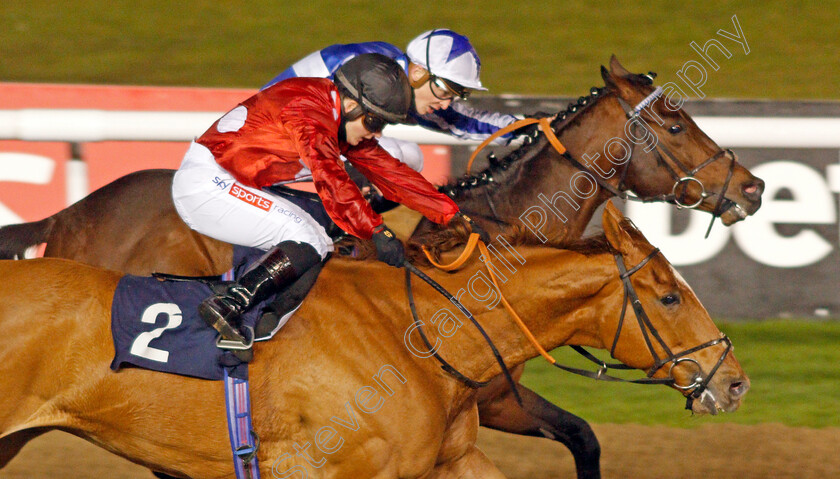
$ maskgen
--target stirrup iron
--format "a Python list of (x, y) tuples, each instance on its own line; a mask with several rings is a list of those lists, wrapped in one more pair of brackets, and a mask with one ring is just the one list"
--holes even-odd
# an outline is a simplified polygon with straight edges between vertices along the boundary
[(216, 341), (216, 346), (221, 349), (227, 350), (242, 351), (251, 349), (253, 345), (255, 336), (253, 328), (249, 326), (241, 326), (248, 334), (243, 336), (241, 340), (237, 339), (226, 339), (219, 335)]

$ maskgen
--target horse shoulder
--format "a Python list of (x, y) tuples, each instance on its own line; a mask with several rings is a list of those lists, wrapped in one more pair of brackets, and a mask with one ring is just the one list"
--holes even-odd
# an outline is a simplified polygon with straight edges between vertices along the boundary
[[(295, 445), (311, 444), (313, 459), (323, 457), (317, 448), (320, 437), (324, 449), (337, 448), (328, 455), (335, 468), (356, 467), (383, 472), (382, 477), (391, 477), (384, 471), (399, 471), (399, 477), (421, 476), (432, 470), (441, 457), (454, 458), (464, 455), (475, 441), (477, 418), (473, 391), (467, 393), (472, 399), (471, 408), (461, 411), (463, 389), (441, 374), (436, 361), (415, 357), (404, 345), (404, 334), (411, 321), (405, 298), (402, 271), (373, 263), (338, 260), (329, 263), (302, 307), (277, 336), (255, 351), (256, 360), (251, 367), (251, 376), (260, 380), (254, 383), (255, 424), (263, 429), (263, 443), (272, 460), (283, 457), (282, 467), (292, 467), (295, 463)], [(269, 444), (268, 437), (277, 438)]]

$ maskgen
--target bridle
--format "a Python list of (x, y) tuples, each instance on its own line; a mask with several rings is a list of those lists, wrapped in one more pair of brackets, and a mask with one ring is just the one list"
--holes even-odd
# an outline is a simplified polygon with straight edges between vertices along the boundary
[[(544, 133), (549, 142), (560, 155), (576, 168), (588, 174), (604, 190), (623, 200), (642, 202), (667, 202), (675, 204), (678, 209), (694, 209), (700, 206), (705, 199), (713, 195), (696, 176), (699, 171), (724, 157), (728, 157), (730, 161), (728, 172), (711, 213), (712, 218), (706, 233), (707, 238), (714, 223), (729, 207), (724, 207), (724, 200), (737, 206), (737, 203), (727, 199), (725, 195), (734, 172), (736, 162), (734, 153), (729, 149), (720, 149), (694, 168), (689, 168), (665, 145), (657, 140), (655, 148), (657, 164), (665, 168), (674, 181), (670, 194), (644, 196), (634, 193), (630, 194), (626, 181), (637, 143), (631, 139), (627, 140), (631, 145), (629, 154), (621, 170), (617, 187), (610, 184), (599, 174), (572, 156), (556, 137), (555, 128), (562, 126), (595, 102), (585, 97), (581, 97), (576, 104), (570, 104), (570, 109), (550, 124), (544, 119), (525, 118), (501, 129), (483, 141), (471, 156), (468, 163), (467, 172), (478, 153), (494, 139), (528, 125), (539, 123), (539, 129), (534, 133), (534, 137), (526, 137), (526, 143), (532, 143), (540, 131)], [(657, 100), (663, 93), (662, 87), (657, 87), (633, 108), (616, 93), (608, 90), (606, 95), (603, 88), (593, 88), (590, 92), (595, 100), (610, 94), (614, 93), (628, 120), (632, 121), (630, 134), (636, 137), (642, 118), (643, 111)], [(700, 189), (699, 199), (692, 203), (686, 202), (685, 195), (691, 183), (696, 184)], [(472, 178), (471, 186), (494, 182), (493, 177), (484, 172), (481, 177)], [(491, 197), (487, 194), (489, 207), (495, 212), (495, 206)], [(652, 83), (655, 73), (644, 76)], [(489, 158), (491, 164), (495, 163), (495, 158), (492, 154)], [(452, 192), (443, 191), (452, 197)]]
[[(717, 195), (718, 199), (711, 213), (712, 219), (706, 234), (707, 238), (715, 219), (726, 211), (723, 207), (726, 191), (733, 175), (736, 163), (734, 153), (729, 149), (720, 149), (694, 168), (689, 168), (665, 145), (657, 140), (654, 150), (657, 156), (657, 163), (665, 168), (674, 181), (670, 194), (643, 196), (636, 194), (629, 194), (626, 179), (637, 144), (633, 139), (627, 139), (631, 146), (629, 155), (622, 168), (617, 187), (613, 187), (598, 174), (593, 172), (566, 151), (560, 154), (575, 167), (590, 174), (597, 184), (614, 196), (627, 200), (641, 202), (667, 202), (675, 204), (678, 209), (696, 209), (707, 198), (711, 196), (704, 184), (695, 176), (699, 171), (724, 157), (729, 157), (730, 163), (726, 178), (720, 191)], [(616, 98), (631, 125), (631, 133), (635, 138), (643, 120), (642, 112), (662, 95), (663, 91), (662, 87), (657, 87), (633, 108), (616, 93)], [(694, 203), (685, 202), (685, 195), (691, 182), (700, 188), (699, 199)], [(653, 73), (646, 77), (652, 82)], [(671, 164), (680, 169), (679, 173)], [(670, 160), (671, 165), (665, 158)]]
[[(623, 287), (623, 303), (615, 335), (610, 351), (610, 357), (615, 358), (614, 353), (619, 341), (629, 303), (634, 312), (648, 350), (654, 360), (653, 364), (646, 372), (646, 378), (636, 379), (624, 379), (606, 374), (609, 369), (629, 370), (634, 368), (621, 363), (605, 363), (580, 346), (571, 346), (574, 350), (601, 367), (595, 372), (562, 365), (558, 363), (537, 343), (533, 336), (506, 301), (502, 297), (502, 302), (538, 351), (554, 366), (568, 372), (598, 380), (644, 384), (664, 384), (682, 390), (687, 399), (686, 408), (690, 410), (693, 400), (699, 398), (707, 388), (709, 383), (722, 364), (732, 348), (731, 340), (725, 335), (677, 353), (673, 353), (652, 323), (645, 311), (630, 279), (632, 275), (642, 269), (660, 250), (656, 248), (635, 266), (627, 270), (622, 253), (614, 253), (614, 257)], [(507, 378), (518, 401), (522, 404), (512, 379), (497, 350), (487, 335), (465, 307), (430, 278), (406, 261), (406, 283), (410, 307), (415, 325), (427, 347), (432, 350), (432, 346), (425, 333), (415, 308), (410, 277), (412, 272), (432, 286), (456, 305), (478, 328), (489, 345)], [(686, 356), (699, 351), (722, 343), (727, 345), (708, 375), (702, 376), (702, 366), (694, 359)], [(695, 364), (699, 372), (689, 385), (678, 385), (673, 375), (673, 368), (682, 362)], [(468, 378), (436, 352), (432, 355), (441, 363), (442, 369), (469, 387), (476, 388), (484, 386), (488, 382), (481, 382)], [(668, 377), (662, 378), (652, 377), (669, 362)], [(654, 346), (654, 339), (666, 354), (661, 359)], [(499, 288), (492, 269), (487, 267), (497, 289)], [(484, 261), (488, 264), (490, 254), (483, 250)]]
[[(665, 167), (675, 182), (671, 194), (661, 200), (677, 204), (678, 209), (695, 209), (708, 197), (713, 194), (707, 192), (705, 185), (695, 176), (699, 171), (724, 157), (728, 157), (730, 162), (726, 178), (720, 191), (717, 195), (718, 199), (711, 213), (713, 217), (712, 222), (724, 212), (722, 208), (725, 195), (734, 172), (734, 168), (736, 164), (734, 153), (729, 149), (720, 149), (691, 170), (666, 146), (657, 140), (655, 147), (657, 155), (657, 163)], [(631, 109), (629, 105), (617, 94), (617, 99), (627, 118), (632, 121), (631, 132), (635, 135), (640, 125), (636, 120), (644, 121), (641, 112), (662, 95), (663, 87), (658, 87), (637, 105)], [(693, 203), (686, 203), (684, 194), (688, 191), (687, 185), (694, 182), (700, 189), (699, 199)], [(619, 181), (619, 188), (624, 187), (629, 163), (629, 158)], [(683, 177), (664, 159), (663, 155), (670, 159), (673, 164), (683, 173)], [(636, 146), (635, 142), (631, 141), (631, 158)], [(681, 194), (677, 193), (681, 186), (685, 186)], [(648, 77), (652, 83), (652, 77)]]
[[(611, 357), (615, 358), (614, 354), (619, 340), (625, 318), (628, 302), (633, 309), (645, 342), (654, 362), (647, 372), (647, 377), (650, 378), (667, 364), (672, 362), (667, 378), (671, 381), (670, 385), (685, 392), (690, 404), (692, 399), (698, 398), (707, 388), (710, 381), (722, 364), (732, 347), (731, 341), (724, 333), (720, 338), (714, 339), (677, 353), (673, 353), (654, 326), (645, 311), (630, 279), (632, 275), (640, 270), (658, 253), (660, 249), (656, 248), (635, 266), (628, 270), (620, 253), (613, 254), (619, 271), (619, 276), (623, 284), (624, 294), (622, 309), (613, 343), (610, 350)], [(683, 386), (677, 384), (672, 372), (675, 366), (682, 362), (692, 362), (702, 373), (702, 368), (699, 363), (688, 355), (704, 349), (723, 343), (727, 346), (711, 370), (704, 378), (701, 373), (696, 376), (691, 384)], [(665, 353), (665, 357), (660, 358), (654, 347), (652, 339), (656, 341)], [(610, 366), (602, 363), (602, 368)]]
[(418, 331), (424, 343), (436, 360), (440, 363), (443, 370), (470, 388), (475, 389), (486, 386), (491, 381), (479, 381), (471, 379), (459, 371), (449, 363), (438, 353), (429, 340), (423, 328), (423, 323), (420, 319), (416, 309), (411, 279), (411, 274), (413, 273), (432, 287), (452, 303), (470, 320), (480, 333), (492, 352), (496, 361), (500, 366), (517, 402), (522, 406), (523, 402), (513, 379), (501, 355), (489, 336), (467, 308), (460, 303), (453, 295), (407, 260), (404, 262), (406, 288), (411, 312), (414, 322), (414, 326)]
[[(623, 287), (623, 296), (622, 307), (613, 343), (610, 349), (610, 357), (615, 358), (614, 354), (619, 340), (626, 315), (628, 303), (634, 312), (647, 348), (654, 361), (653, 365), (646, 372), (646, 378), (629, 380), (608, 375), (607, 371), (611, 369), (625, 370), (636, 369), (621, 363), (604, 363), (581, 346), (571, 346), (574, 350), (589, 360), (600, 366), (599, 370), (595, 372), (561, 365), (556, 362), (551, 362), (554, 366), (568, 372), (598, 380), (618, 382), (630, 382), (640, 384), (665, 384), (682, 391), (687, 398), (686, 409), (690, 409), (694, 399), (699, 398), (707, 388), (709, 383), (722, 364), (732, 347), (731, 340), (724, 334), (720, 337), (674, 354), (654, 326), (645, 311), (630, 279), (632, 275), (642, 269), (660, 250), (656, 248), (635, 266), (628, 270), (620, 253), (615, 253), (614, 257)], [(699, 373), (689, 385), (678, 385), (672, 371), (681, 362), (692, 362), (702, 374), (702, 367), (697, 361), (686, 356), (701, 350), (722, 343), (726, 345), (717, 362), (706, 376)], [(667, 378), (653, 378), (654, 374), (671, 362)], [(654, 348), (653, 339), (657, 342), (667, 356), (660, 358)]]

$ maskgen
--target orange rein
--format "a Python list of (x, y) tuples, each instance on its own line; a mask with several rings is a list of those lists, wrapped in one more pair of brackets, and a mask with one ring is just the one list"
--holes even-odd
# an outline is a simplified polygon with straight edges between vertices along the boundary
[[(472, 232), (465, 248), (456, 260), (448, 264), (442, 264), (435, 261), (425, 246), (421, 247), (431, 264), (437, 268), (448, 272), (456, 270), (462, 266), (478, 246), (483, 257), (483, 262), (487, 265), (489, 274), (504, 306), (519, 328), (543, 358), (552, 364), (557, 363), (555, 359), (541, 346), (525, 324), (506, 299), (502, 293), (495, 275), (490, 267), (490, 254), (484, 242), (480, 241), (478, 234)], [(495, 132), (481, 143), (470, 157), (466, 170), (468, 175), (472, 164), (479, 152), (497, 138), (525, 126), (538, 123), (540, 130), (544, 132), (552, 146), (561, 154), (565, 153), (566, 149), (559, 140), (551, 127), (549, 118), (526, 118), (515, 122)]]
[[(490, 267), (490, 254), (484, 242), (479, 240), (479, 234), (471, 233), (466, 246), (458, 258), (448, 264), (437, 263), (425, 246), (421, 248), (432, 265), (441, 270), (448, 272), (456, 270), (461, 267), (472, 254), (477, 245), (483, 257), (483, 261), (487, 267), (491, 279), (499, 294), (503, 305), (519, 328), (543, 358), (553, 365), (556, 361), (539, 343), (531, 332), (503, 295), (495, 275)], [(540, 130), (544, 132), (552, 146), (561, 154), (565, 153), (566, 149), (559, 140), (551, 127), (549, 118), (526, 118), (515, 122), (495, 132), (481, 143), (470, 157), (466, 170), (468, 175), (472, 164), (479, 152), (497, 138), (525, 126), (538, 123)]]
[(473, 162), (480, 151), (481, 151), (494, 140), (503, 135), (516, 130), (524, 126), (538, 123), (540, 130), (544, 132), (549, 141), (561, 155), (565, 153), (566, 149), (559, 140), (551, 127), (549, 118), (525, 118), (527, 119), (518, 120), (511, 124), (498, 130), (491, 135), (480, 144), (470, 157), (465, 173), (469, 174)]
[(437, 268), (447, 272), (457, 270), (472, 255), (477, 245), (482, 255), (483, 261), (487, 267), (490, 277), (499, 294), (501, 300), (505, 308), (514, 320), (517, 325), (541, 356), (547, 360), (550, 364), (555, 364), (556, 360), (542, 347), (523, 321), (504, 297), (492, 268), (490, 268), (490, 254), (484, 242), (479, 240), (479, 235), (475, 233), (471, 233), (465, 248), (456, 260), (448, 264), (441, 264), (434, 261), (426, 247), (422, 248), (428, 260)]

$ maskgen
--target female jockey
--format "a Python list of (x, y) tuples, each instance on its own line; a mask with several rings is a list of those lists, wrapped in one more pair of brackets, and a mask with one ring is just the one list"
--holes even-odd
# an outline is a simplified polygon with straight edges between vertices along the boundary
[[(294, 64), (269, 82), (267, 86), (289, 78), (300, 77), (317, 77), (330, 78), (343, 63), (357, 55), (367, 53), (380, 53), (394, 59), (404, 68), (414, 90), (414, 101), (409, 114), (411, 123), (416, 123), (428, 129), (469, 140), (483, 140), (493, 133), (517, 120), (513, 115), (476, 110), (454, 99), (466, 100), (473, 90), (486, 90), (480, 80), (480, 59), (467, 37), (447, 29), (436, 29), (425, 32), (412, 40), (404, 53), (396, 46), (383, 42), (371, 42), (330, 46), (307, 56)], [(413, 143), (386, 137), (379, 139), (379, 144), (395, 157), (418, 171), (422, 171), (423, 159), (419, 146)], [(515, 138), (509, 134), (497, 139), (498, 143), (507, 144)], [(521, 135), (533, 133), (533, 128), (526, 127), (516, 132)]]
[(402, 67), (390, 58), (376, 53), (356, 56), (336, 70), (333, 81), (321, 78), (296, 78), (276, 83), (248, 99), (219, 119), (191, 145), (173, 181), (173, 198), (178, 213), (190, 228), (219, 240), (269, 251), (223, 293), (207, 298), (198, 308), (203, 319), (220, 332), (222, 338), (235, 344), (247, 344), (252, 338), (245, 338), (238, 327), (240, 313), (291, 284), (304, 273), (320, 265), (334, 247), (323, 225), (295, 203), (259, 188), (295, 178), (305, 168), (310, 171), (317, 192), (330, 219), (348, 234), (375, 241), (378, 259), (396, 267), (404, 263), (403, 246), (378, 214), (374, 213), (344, 169), (341, 155), (373, 182), (386, 197), (418, 211), (436, 223), (447, 223), (460, 212), (457, 206), (418, 173), (391, 156), (376, 143), (385, 124), (405, 121), (411, 102), (412, 90)]

